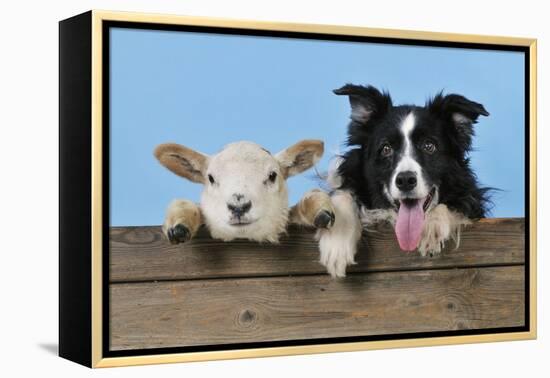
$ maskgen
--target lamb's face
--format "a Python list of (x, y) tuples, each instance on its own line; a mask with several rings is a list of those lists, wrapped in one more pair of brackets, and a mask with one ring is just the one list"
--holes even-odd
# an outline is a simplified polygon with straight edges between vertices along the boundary
[(261, 241), (265, 240), (274, 242), (285, 229), (288, 217), (288, 195), (284, 172), (277, 159), (271, 154), (260, 146), (250, 142), (237, 142), (227, 146), (219, 153), (211, 157), (206, 172), (206, 182), (201, 198), (201, 207), (203, 215), (213, 237), (228, 240), (236, 238), (244, 238)]
[(249, 142), (237, 142), (229, 145), (216, 155), (209, 156), (180, 145), (171, 143), (159, 145), (155, 151), (155, 155), (164, 166), (179, 176), (204, 185), (204, 189), (201, 196), (201, 211), (205, 222), (213, 237), (225, 240), (243, 238), (252, 240), (276, 242), (285, 230), (288, 218), (288, 196), (286, 179), (311, 167), (320, 159), (323, 153), (323, 142), (316, 140), (304, 140), (274, 155), (255, 143)]

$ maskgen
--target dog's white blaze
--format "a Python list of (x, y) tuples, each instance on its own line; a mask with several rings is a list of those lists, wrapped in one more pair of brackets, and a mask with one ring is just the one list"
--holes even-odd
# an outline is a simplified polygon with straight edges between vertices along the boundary
[(404, 138), (404, 151), (400, 161), (397, 165), (392, 176), (390, 190), (391, 196), (395, 199), (400, 199), (403, 197), (396, 185), (396, 178), (399, 173), (407, 171), (411, 171), (415, 173), (417, 178), (417, 185), (412, 194), (413, 197), (420, 198), (426, 197), (429, 191), (425, 183), (422, 172), (422, 168), (414, 158), (412, 154), (411, 137), (412, 132), (416, 124), (414, 113), (410, 112), (404, 119), (400, 128)]
[(406, 139), (407, 145), (408, 148), (410, 144), (410, 142), (409, 137), (415, 126), (415, 119), (414, 114), (415, 113), (411, 112), (405, 118), (401, 126), (401, 130)]

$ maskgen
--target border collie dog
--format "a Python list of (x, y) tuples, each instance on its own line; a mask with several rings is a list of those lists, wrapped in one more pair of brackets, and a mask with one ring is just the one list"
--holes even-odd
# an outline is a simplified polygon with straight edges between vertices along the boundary
[(333, 93), (350, 97), (351, 112), (347, 144), (351, 149), (343, 155), (338, 157), (329, 171), (329, 183), (334, 190), (332, 199), (336, 212), (336, 222), (332, 229), (320, 231), (318, 236), (322, 263), (333, 277), (345, 276), (346, 266), (354, 263), (354, 258), (362, 229), (380, 222), (388, 222), (393, 225), (399, 246), (404, 251), (418, 250), (422, 256), (438, 254), (447, 240), (452, 239), (458, 248), (461, 227), (478, 218), (484, 217), (489, 203), (488, 188), (480, 187), (470, 166), (468, 154), (471, 149), (474, 132), (473, 126), (480, 115), (490, 115), (483, 106), (460, 95), (439, 93), (422, 107), (410, 105), (394, 106), (389, 94), (373, 87), (348, 84)]

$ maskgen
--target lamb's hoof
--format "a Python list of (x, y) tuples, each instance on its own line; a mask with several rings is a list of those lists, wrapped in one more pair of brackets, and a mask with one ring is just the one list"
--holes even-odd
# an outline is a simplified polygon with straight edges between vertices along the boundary
[(334, 224), (335, 220), (335, 215), (333, 212), (325, 210), (321, 210), (316, 216), (314, 220), (314, 226), (317, 228), (323, 229), (327, 229), (331, 228)]
[(178, 224), (168, 230), (167, 233), (168, 238), (171, 244), (174, 244), (183, 243), (191, 239), (191, 234), (188, 228), (182, 224)]

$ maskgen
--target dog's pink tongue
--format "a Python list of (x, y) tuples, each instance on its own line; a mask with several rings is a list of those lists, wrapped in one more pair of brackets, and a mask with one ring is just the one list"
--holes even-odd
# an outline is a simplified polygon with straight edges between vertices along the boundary
[(423, 200), (417, 200), (413, 202), (408, 201), (406, 202), (401, 201), (396, 223), (395, 228), (396, 235), (401, 249), (405, 251), (412, 251), (416, 249), (420, 241), (424, 223), (424, 219)]

